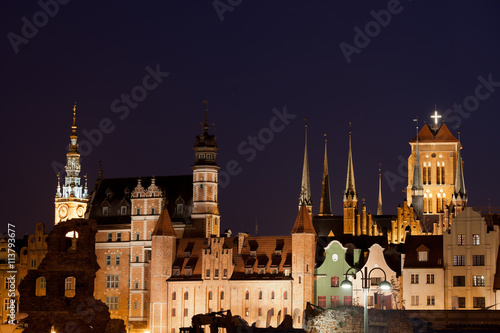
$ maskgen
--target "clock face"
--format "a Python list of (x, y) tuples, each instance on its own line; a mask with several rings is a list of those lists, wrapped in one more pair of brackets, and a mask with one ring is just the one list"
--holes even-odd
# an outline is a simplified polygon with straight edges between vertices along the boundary
[(64, 206), (60, 206), (58, 210), (59, 216), (60, 218), (64, 218), (66, 217), (68, 213), (68, 209), (67, 206), (63, 205)]
[(80, 205), (77, 209), (77, 214), (79, 217), (83, 217), (83, 216), (85, 212), (84, 208), (81, 206)]
[(332, 260), (335, 262), (339, 261), (338, 260), (338, 254), (333, 254), (332, 256)]

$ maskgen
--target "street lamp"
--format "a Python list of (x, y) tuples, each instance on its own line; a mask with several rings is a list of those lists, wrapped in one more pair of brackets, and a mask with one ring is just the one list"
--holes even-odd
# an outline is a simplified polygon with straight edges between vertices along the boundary
[[(368, 294), (370, 287), (370, 277), (371, 273), (375, 270), (381, 270), (384, 274), (384, 280), (379, 284), (379, 288), (383, 290), (390, 290), (391, 286), (389, 282), (387, 282), (386, 275), (385, 271), (378, 267), (373, 268), (368, 273), (368, 269), (365, 265), (364, 272), (361, 270), (362, 278), (362, 288), (364, 292), (364, 332), (368, 333), (368, 310), (367, 306), (368, 300)], [(349, 271), (354, 268), (350, 267), (345, 274), (345, 280), (341, 282), (341, 287), (345, 289), (352, 289), (352, 282), (347, 279), (347, 275), (352, 275), (355, 279), (355, 274), (349, 274)]]

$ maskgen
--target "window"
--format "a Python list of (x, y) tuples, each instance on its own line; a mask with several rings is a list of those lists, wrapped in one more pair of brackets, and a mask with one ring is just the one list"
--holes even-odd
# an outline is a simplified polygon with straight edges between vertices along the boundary
[(106, 299), (106, 304), (109, 308), (111, 310), (117, 310), (118, 308), (118, 297), (116, 296), (107, 296)]
[(115, 289), (119, 287), (119, 275), (106, 275), (106, 288), (111, 288)]
[(218, 278), (219, 274), (219, 270), (217, 269), (215, 269), (214, 274), (214, 278)]
[(72, 290), (72, 277), (67, 277), (65, 280), (65, 290)]
[(458, 236), (458, 240), (457, 245), (462, 246), (466, 245), (465, 244), (465, 234), (459, 234)]
[(370, 282), (371, 286), (378, 286), (381, 282), (381, 278), (379, 277), (372, 277), (371, 279), (370, 277)]
[(138, 302), (134, 302), (134, 307), (133, 305), (134, 309), (134, 310), (138, 310), (139, 307)]
[(485, 297), (473, 297), (473, 308), (485, 308)]
[(339, 296), (331, 296), (331, 307), (338, 307), (339, 305)]
[(286, 291), (284, 291), (283, 299), (286, 300), (288, 299), (288, 292)]
[(223, 300), (224, 300), (224, 291), (221, 291), (220, 295), (220, 299)]
[(454, 255), (453, 258), (453, 266), (465, 266), (465, 256), (463, 255)]
[(419, 304), (419, 295), (412, 295), (411, 298), (411, 306), (418, 306)]
[(30, 268), (37, 268), (37, 260), (35, 259), (31, 259), (30, 262)]
[(344, 296), (344, 305), (349, 306), (353, 305), (352, 304), (352, 296)]
[(473, 234), (472, 237), (472, 245), (480, 245), (480, 239), (479, 234)]
[(207, 269), (206, 272), (206, 278), (210, 278), (210, 269)]
[(138, 208), (136, 210), (136, 215), (140, 215), (141, 214), (141, 210), (142, 209)]
[(258, 308), (258, 316), (262, 316), (262, 308)]
[(249, 316), (249, 308), (245, 308), (245, 316)]
[(245, 294), (245, 300), (249, 300), (249, 291), (246, 291)]
[(152, 207), (151, 210), (151, 215), (155, 215), (155, 207)]
[(419, 251), (418, 254), (418, 261), (423, 262), (429, 261), (428, 260), (428, 252), (426, 251)]
[(332, 277), (331, 278), (331, 287), (338, 287), (339, 285), (339, 278), (338, 276), (334, 276)]
[(185, 308), (184, 311), (184, 316), (187, 317), (188, 317), (188, 308)]
[(135, 256), (135, 261), (136, 263), (140, 262), (140, 256), (138, 255)]
[(5, 311), (9, 311), (10, 302), (10, 298), (5, 298), (4, 301), (4, 309)]
[(263, 299), (262, 298), (262, 291), (259, 291), (259, 300)]
[(411, 282), (409, 283), (414, 284), (419, 284), (419, 274), (417, 273), (412, 273), (411, 276)]
[(9, 278), (5, 278), (5, 289), (9, 289), (10, 282)]
[(121, 259), (121, 255), (115, 255), (115, 265), (118, 265), (116, 266), (120, 265)]
[(139, 282), (135, 282), (134, 285), (134, 289), (139, 289)]
[(106, 255), (106, 266), (110, 266), (111, 264), (111, 255)]
[(465, 286), (465, 276), (453, 276), (453, 285), (454, 287), (458, 287)]
[(434, 306), (435, 304), (435, 296), (433, 295), (428, 295), (427, 298), (427, 306)]
[(274, 299), (275, 298), (275, 294), (273, 290), (271, 293), (271, 299)]
[(434, 274), (427, 274), (427, 284), (434, 284)]
[(212, 300), (213, 296), (212, 292), (210, 291), (208, 295), (208, 299), (211, 300)]
[(227, 269), (224, 269), (223, 272), (223, 277), (226, 278), (227, 278)]
[(121, 215), (126, 215), (127, 213), (127, 206), (121, 206)]
[(116, 241), (119, 242), (121, 241), (121, 232), (117, 232), (116, 235)]
[(473, 255), (473, 266), (484, 266), (484, 255)]
[(174, 317), (176, 316), (176, 309), (174, 308), (172, 308), (171, 312), (171, 316)]
[(464, 297), (458, 297), (458, 308), (465, 308), (466, 306), (466, 298)]
[(188, 300), (189, 299), (189, 295), (188, 292), (185, 292), (184, 295), (184, 300)]
[(326, 296), (318, 296), (318, 306), (321, 307), (326, 308)]
[(135, 236), (135, 240), (138, 241), (140, 240), (140, 233), (136, 233)]
[(112, 241), (112, 233), (107, 233), (107, 241), (110, 242)]
[(172, 300), (176, 300), (176, 292), (173, 292), (172, 295)]
[(39, 284), (39, 288), (42, 289), (46, 289), (46, 278), (42, 276), (41, 278), (40, 276)]
[(481, 275), (474, 275), (473, 278), (473, 286), (476, 287), (484, 287), (485, 285), (485, 277)]
[(108, 211), (109, 211), (108, 207), (102, 207), (103, 216), (104, 215), (108, 215)]

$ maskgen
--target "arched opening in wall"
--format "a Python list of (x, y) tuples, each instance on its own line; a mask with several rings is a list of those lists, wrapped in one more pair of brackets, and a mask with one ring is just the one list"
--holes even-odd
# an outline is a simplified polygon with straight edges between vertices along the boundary
[(43, 276), (41, 276), (36, 279), (36, 296), (46, 296), (46, 289), (47, 281), (45, 277)]
[(267, 315), (266, 324), (266, 328), (271, 326), (271, 322), (274, 315), (274, 308), (272, 308), (268, 310)]
[(300, 317), (301, 313), (300, 309), (296, 308), (295, 310), (294, 308), (293, 317), (293, 321), (294, 325), (299, 324), (300, 324)]
[(78, 232), (74, 231), (69, 231), (71, 232), (66, 233), (65, 237), (66, 241), (66, 250), (76, 250), (77, 248), (77, 246)]
[(276, 326), (279, 326), (281, 324), (281, 320), (282, 312), (281, 309), (278, 313), (277, 318), (277, 322)]
[(65, 278), (65, 297), (73, 298), (75, 296), (76, 292), (75, 288), (76, 284), (76, 278), (72, 276)]

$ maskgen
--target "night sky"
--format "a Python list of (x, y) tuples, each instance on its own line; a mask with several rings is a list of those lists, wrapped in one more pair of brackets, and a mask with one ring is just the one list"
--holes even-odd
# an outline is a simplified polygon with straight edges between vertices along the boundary
[[(406, 183), (405, 162), (410, 152), (409, 142), (415, 135), (415, 117), (430, 123), (435, 104), (455, 136), (459, 124), (462, 136), (465, 179), (470, 204), (500, 206), (498, 186), (500, 101), (500, 37), (499, 3), (495, 1), (275, 1), (69, 1), (56, 7), (48, 0), (50, 16), (41, 13), (42, 7), (35, 1), (3, 1), (0, 13), (3, 41), (0, 45), (1, 62), (2, 160), (1, 164), (3, 232), (11, 222), (17, 226), (17, 237), (34, 232), (35, 222), (53, 226), (57, 165), (63, 165), (70, 132), (73, 104), (76, 100), (79, 141), (87, 141), (82, 172), (88, 174), (90, 190), (95, 184), (101, 159), (105, 178), (190, 174), (194, 156), (192, 148), (205, 116), (203, 100), (210, 93), (209, 122), (215, 122), (221, 170), (236, 175), (219, 179), (224, 185), (219, 194), (222, 230), (254, 232), (257, 219), (259, 235), (290, 234), (297, 213), (304, 149), (304, 117), (308, 124), (308, 140), (314, 212), (319, 209), (324, 144), (323, 133), (327, 133), (333, 213), (342, 214), (342, 193), (345, 187), (349, 122), (352, 122), (353, 157), (358, 197), (366, 199), (368, 209), (376, 213), (379, 162), (382, 166), (384, 214), (393, 214), (403, 199)], [(260, 137), (255, 155), (249, 151), (251, 140)], [(272, 118), (287, 111), (286, 125)], [(140, 102), (121, 100), (133, 92)], [(157, 71), (156, 78), (143, 81), (147, 73)], [(93, 133), (94, 144), (82, 132)], [(230, 161), (239, 167), (226, 167)]]

